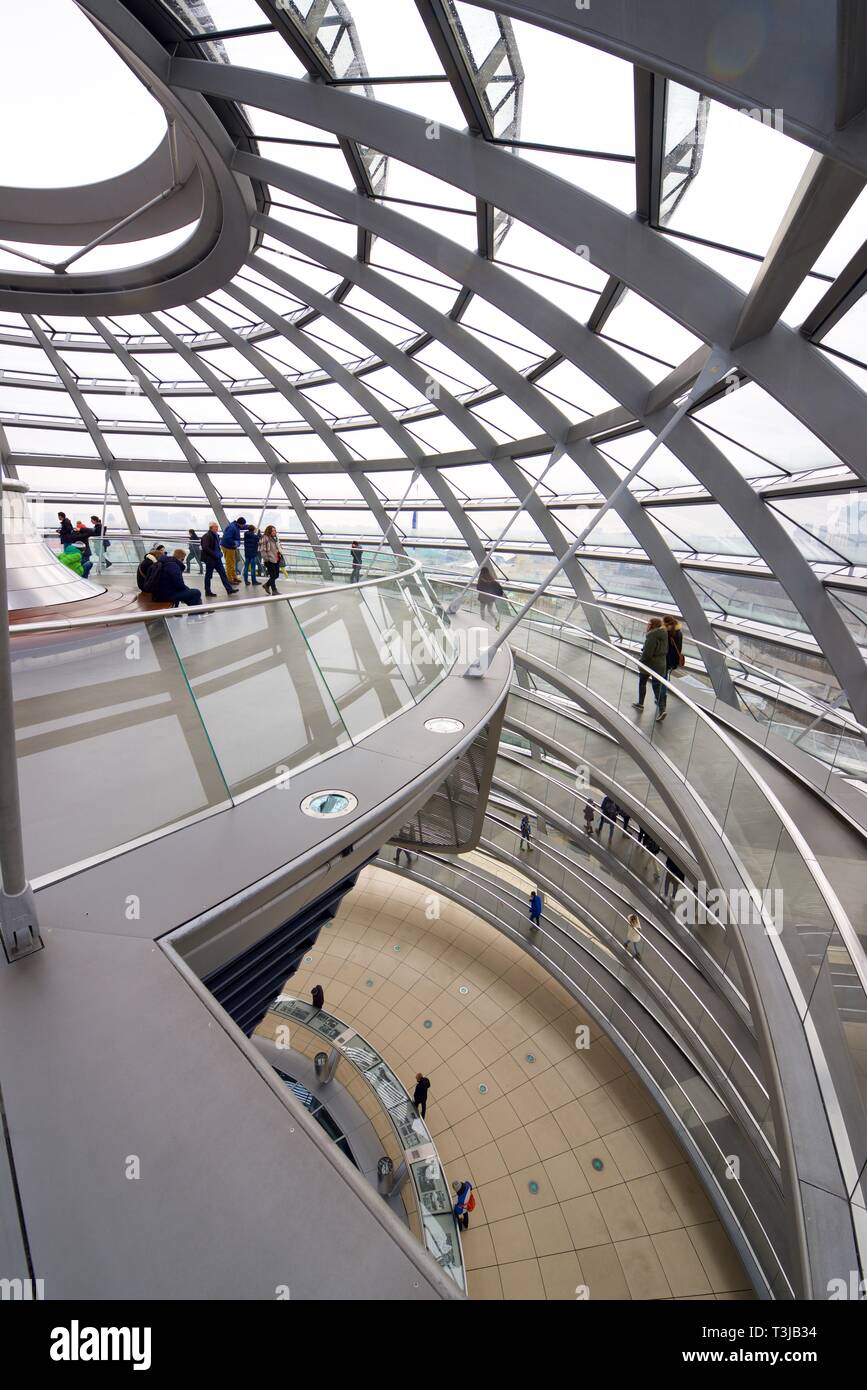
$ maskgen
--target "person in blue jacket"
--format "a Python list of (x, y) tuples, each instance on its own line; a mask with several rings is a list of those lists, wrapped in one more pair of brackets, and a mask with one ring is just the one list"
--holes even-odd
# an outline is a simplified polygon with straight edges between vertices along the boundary
[(457, 1197), (453, 1208), (455, 1219), (464, 1230), (468, 1229), (469, 1221), (469, 1212), (475, 1208), (475, 1200), (472, 1194), (473, 1190), (471, 1182), (466, 1181), (454, 1184), (457, 1191)]
[(171, 555), (165, 555), (160, 562), (160, 568), (152, 595), (156, 601), (171, 602), (175, 607), (182, 602), (192, 607), (201, 604), (203, 598), (199, 591), (188, 586), (185, 581), (185, 567), (187, 556), (187, 549), (175, 549)]
[(247, 526), (246, 518), (240, 517), (235, 521), (230, 522), (223, 531), (221, 542), (227, 577), (230, 585), (234, 586), (238, 583), (237, 564), (238, 553), (241, 546), (241, 530)]
[(530, 895), (529, 904), (529, 915), (531, 923), (538, 927), (540, 923), (540, 920), (543, 907), (543, 900), (538, 888), (534, 888)]
[(255, 586), (260, 585), (256, 576), (257, 570), (257, 562), (260, 534), (256, 527), (251, 523), (246, 526), (243, 535), (244, 564), (243, 579), (245, 586), (251, 583)]

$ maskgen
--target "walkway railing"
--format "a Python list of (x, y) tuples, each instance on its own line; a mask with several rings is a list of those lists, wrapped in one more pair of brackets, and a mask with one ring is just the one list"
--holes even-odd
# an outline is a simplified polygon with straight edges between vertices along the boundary
[[(704, 708), (710, 698), (712, 711), (723, 713), (728, 706), (714, 693), (705, 660), (723, 661), (736, 688), (742, 709), (756, 723), (752, 734), (765, 742), (772, 733), (815, 758), (827, 787), (830, 772), (860, 781), (867, 791), (867, 730), (848, 710), (819, 696), (806, 673), (801, 684), (740, 656), (736, 650), (708, 646), (684, 631), (684, 654), (688, 663), (674, 677), (701, 688)], [(638, 654), (643, 643), (647, 622), (615, 606), (549, 593), (535, 607), (536, 616), (582, 628), (581, 616), (584, 609), (596, 609), (613, 628), (612, 642)], [(503, 584), (506, 594), (516, 594), (514, 603), (508, 597), (497, 601), (503, 616), (517, 611), (532, 584)], [(428, 581), (451, 598), (465, 586), (466, 581), (447, 578), (428, 570)], [(478, 611), (478, 596), (470, 591), (462, 607)]]
[[(393, 1175), (396, 1185), (407, 1179), (414, 1196), (419, 1230), (414, 1231), (439, 1265), (465, 1293), (467, 1286), (460, 1235), (453, 1209), (453, 1198), (433, 1138), (399, 1078), (369, 1042), (351, 1026), (333, 1014), (290, 995), (281, 995), (269, 1010), (318, 1038), (317, 1051), (326, 1046), (332, 1050), (330, 1079), (335, 1077), (353, 1091), (355, 1077), (360, 1077), (387, 1118), (391, 1132), (383, 1134), (377, 1126), (386, 1156), (394, 1166)], [(349, 1078), (341, 1078), (341, 1067), (349, 1067)]]
[(194, 608), (136, 610), (17, 625), (11, 630), (13, 686), (25, 845), (30, 877), (38, 884), (240, 802), (271, 787), (287, 788), (297, 773), (358, 742), (424, 698), (453, 667), (458, 650), (416, 565), (409, 563), (398, 572), (352, 584), (322, 583), (272, 598), (241, 598)]

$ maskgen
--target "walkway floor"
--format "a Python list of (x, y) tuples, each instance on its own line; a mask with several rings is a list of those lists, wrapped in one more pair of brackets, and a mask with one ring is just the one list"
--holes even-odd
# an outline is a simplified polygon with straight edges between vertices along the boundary
[(478, 1203), (463, 1241), (471, 1298), (573, 1300), (582, 1284), (595, 1299), (752, 1298), (744, 1271), (694, 1172), (652, 1101), (612, 1044), (591, 1024), (589, 1049), (575, 1051), (576, 1028), (590, 1022), (573, 1000), (533, 961), (488, 925), (447, 899), (432, 900), (426, 890), (379, 868), (368, 868), (288, 987), (300, 996), (321, 982), (329, 1005), (370, 1039), (410, 1088), (419, 1070), (432, 1080), (427, 1119), (450, 1180), (472, 1179)]

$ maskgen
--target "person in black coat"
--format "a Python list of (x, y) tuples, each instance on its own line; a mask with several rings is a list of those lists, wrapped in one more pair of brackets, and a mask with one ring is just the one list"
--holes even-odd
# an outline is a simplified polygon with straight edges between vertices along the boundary
[(356, 583), (360, 580), (363, 557), (363, 550), (359, 540), (354, 540), (350, 545), (351, 567), (350, 583)]
[(187, 553), (185, 549), (177, 549), (171, 554), (163, 557), (152, 595), (156, 601), (171, 602), (176, 608), (181, 602), (193, 607), (202, 603), (201, 592), (186, 585), (185, 578), (185, 565)]
[(426, 1105), (428, 1092), (431, 1084), (429, 1079), (420, 1073), (416, 1073), (416, 1083), (413, 1096), (413, 1103), (419, 1116), (424, 1119), (426, 1115)]
[(219, 575), (226, 591), (231, 594), (239, 591), (230, 583), (225, 570), (220, 542), (219, 525), (215, 520), (201, 538), (201, 551), (205, 566), (205, 595), (211, 598), (215, 597), (212, 588), (212, 578), (215, 570)]
[(313, 987), (311, 994), (311, 998), (313, 1006), (316, 1010), (321, 1010), (324, 1005), (324, 991), (322, 985), (318, 984)]
[(61, 550), (67, 545), (74, 542), (73, 529), (73, 524), (63, 511), (59, 511), (57, 515), (60, 523), (59, 527), (57, 528), (60, 538)]
[(106, 553), (111, 543), (107, 536), (107, 527), (104, 526), (99, 516), (94, 515), (90, 517), (92, 525), (91, 530), (92, 535), (101, 540), (102, 564), (104, 568), (109, 568), (112, 564)]

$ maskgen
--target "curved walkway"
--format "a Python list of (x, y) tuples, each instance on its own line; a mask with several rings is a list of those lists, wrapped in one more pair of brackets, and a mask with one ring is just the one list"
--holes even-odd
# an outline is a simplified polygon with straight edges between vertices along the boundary
[[(325, 989), (326, 1003), (363, 1031), (408, 1085), (420, 1069), (432, 1082), (427, 1120), (450, 1181), (469, 1177), (476, 1185), (477, 1205), (463, 1242), (471, 1299), (575, 1299), (577, 1286), (586, 1285), (591, 1299), (752, 1298), (746, 1276), (691, 1167), (649, 1097), (619, 1053), (543, 969), (487, 924), (445, 898), (436, 900), (421, 886), (376, 867), (368, 868), (291, 982), (292, 993), (303, 995), (318, 981)], [(575, 1051), (576, 1028), (589, 1026), (590, 1047)]]

